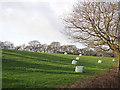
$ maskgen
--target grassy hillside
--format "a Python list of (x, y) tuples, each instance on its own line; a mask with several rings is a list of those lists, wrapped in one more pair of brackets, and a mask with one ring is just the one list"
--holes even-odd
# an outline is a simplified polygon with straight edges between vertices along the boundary
[(115, 63), (113, 61), (112, 63), (112, 58), (105, 57), (103, 59), (102, 57), (103, 63), (99, 64), (98, 65), (97, 61), (102, 58), (98, 57), (88, 56), (80, 56), (80, 60), (79, 60), (77, 65), (81, 65), (85, 66), (86, 73), (77, 73), (74, 71), (75, 67), (76, 66), (71, 64), (72, 60), (76, 58), (78, 56), (76, 55), (68, 55), (60, 54), (46, 53), (42, 53), (25, 51), (9, 50), (5, 50), (5, 48), (2, 52), (2, 68), (3, 72), (2, 73), (3, 77), (2, 78), (3, 82), (2, 84), (3, 88), (42, 88), (46, 87), (51, 88), (55, 88), (62, 87), (70, 85), (76, 81), (80, 78), (81, 78), (81, 81), (88, 78), (88, 77), (92, 77), (96, 75), (101, 74), (105, 72), (113, 67)]

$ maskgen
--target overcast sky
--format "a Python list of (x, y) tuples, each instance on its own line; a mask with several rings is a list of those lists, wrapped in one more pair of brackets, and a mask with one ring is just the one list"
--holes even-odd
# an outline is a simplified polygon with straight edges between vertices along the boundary
[(74, 3), (77, 1), (75, 0), (28, 0), (30, 1), (26, 0), (22, 1), (23, 0), (18, 1), (14, 0), (7, 0), (3, 1), (4, 0), (0, 1), (0, 40), (3, 41), (10, 41), (14, 43), (15, 45), (19, 45), (25, 43), (26, 45), (29, 41), (33, 40), (37, 40), (44, 44), (44, 43), (49, 44), (53, 41), (57, 41), (61, 43), (62, 45), (65, 44), (73, 44), (77, 46), (78, 48), (82, 48), (85, 47), (81, 44), (77, 43), (78, 44), (72, 43), (71, 42), (71, 41), (67, 39), (67, 36), (66, 36), (60, 32), (61, 30), (62, 32), (63, 28), (61, 21), (61, 17), (62, 18), (70, 12)]

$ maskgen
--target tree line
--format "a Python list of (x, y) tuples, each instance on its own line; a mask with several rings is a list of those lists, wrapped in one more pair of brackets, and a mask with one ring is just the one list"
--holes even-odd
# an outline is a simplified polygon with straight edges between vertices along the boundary
[(69, 54), (77, 55), (81, 53), (82, 55), (89, 56), (101, 56), (114, 57), (113, 52), (111, 50), (107, 51), (102, 50), (98, 48), (90, 49), (92, 48), (84, 48), (80, 49), (78, 48), (74, 45), (61, 45), (60, 42), (52, 42), (52, 43), (48, 45), (46, 44), (41, 44), (39, 41), (35, 40), (31, 40), (33, 41), (29, 41), (27, 45), (23, 44), (17, 46), (13, 46), (15, 45), (11, 42), (9, 41), (3, 41), (5, 42), (0, 41), (0, 48), (3, 49), (9, 49), (20, 50), (27, 51), (40, 52), (55, 53), (62, 53), (67, 52)]

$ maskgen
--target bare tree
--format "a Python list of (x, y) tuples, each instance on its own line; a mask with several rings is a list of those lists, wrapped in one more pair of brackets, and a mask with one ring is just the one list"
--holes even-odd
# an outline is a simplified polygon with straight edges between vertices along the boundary
[(13, 43), (9, 41), (4, 41), (6, 42), (0, 42), (0, 48), (9, 49), (13, 49), (14, 48), (14, 44)]
[(67, 52), (72, 53), (78, 53), (77, 47), (74, 45), (67, 45), (66, 44)]
[[(108, 50), (112, 49), (117, 56), (119, 52), (120, 53), (118, 42), (119, 41), (118, 34), (118, 27), (119, 23), (118, 12), (118, 3), (116, 2), (86, 2), (80, 3), (82, 2), (78, 2), (74, 5), (73, 9), (72, 13), (71, 13), (66, 17), (64, 18), (66, 31), (65, 31), (70, 37), (72, 39), (77, 42), (81, 42), (85, 44), (87, 46), (93, 48), (101, 46), (100, 47), (108, 46), (110, 48), (106, 49)], [(105, 48), (100, 48), (103, 49)]]
[(30, 45), (28, 45), (30, 49), (30, 50), (35, 51), (37, 52), (41, 47), (41, 45), (39, 41), (35, 40), (32, 40), (34, 41), (30, 41), (28, 44)]
[(77, 51), (79, 51), (77, 47), (74, 45), (62, 45), (61, 47), (60, 45), (59, 52), (61, 53), (68, 52), (66, 53), (74, 54), (78, 54), (79, 52)]
[(60, 48), (60, 52), (65, 53), (63, 52), (67, 52), (67, 46), (66, 45), (62, 45)]
[(48, 52), (47, 49), (48, 49), (48, 45), (47, 44), (43, 44), (41, 49), (42, 49), (43, 52)]
[(59, 50), (60, 46), (60, 42), (52, 42), (50, 45), (50, 46), (52, 49), (53, 53), (57, 53)]
[(23, 44), (15, 47), (17, 48), (15, 49), (20, 50), (25, 50), (25, 46), (26, 48), (25, 44)]
[(4, 42), (0, 41), (0, 49), (4, 48)]

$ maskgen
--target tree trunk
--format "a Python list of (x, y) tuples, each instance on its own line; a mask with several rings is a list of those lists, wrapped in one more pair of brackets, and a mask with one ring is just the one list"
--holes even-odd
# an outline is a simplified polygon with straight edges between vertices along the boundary
[[(118, 36), (119, 48), (118, 59), (119, 65), (118, 76), (119, 84), (120, 82), (120, 71), (119, 73), (120, 69), (120, 22), (119, 23), (118, 30), (119, 28), (118, 32)], [(118, 3), (118, 8), (119, 20), (120, 21), (120, 0)], [(120, 89), (120, 84), (119, 87)]]
[[(118, 58), (119, 64), (119, 71), (120, 69), (120, 22), (119, 23), (118, 30), (119, 28), (118, 32), (118, 36), (119, 48)], [(120, 0), (118, 3), (118, 8), (119, 20), (120, 21)]]

